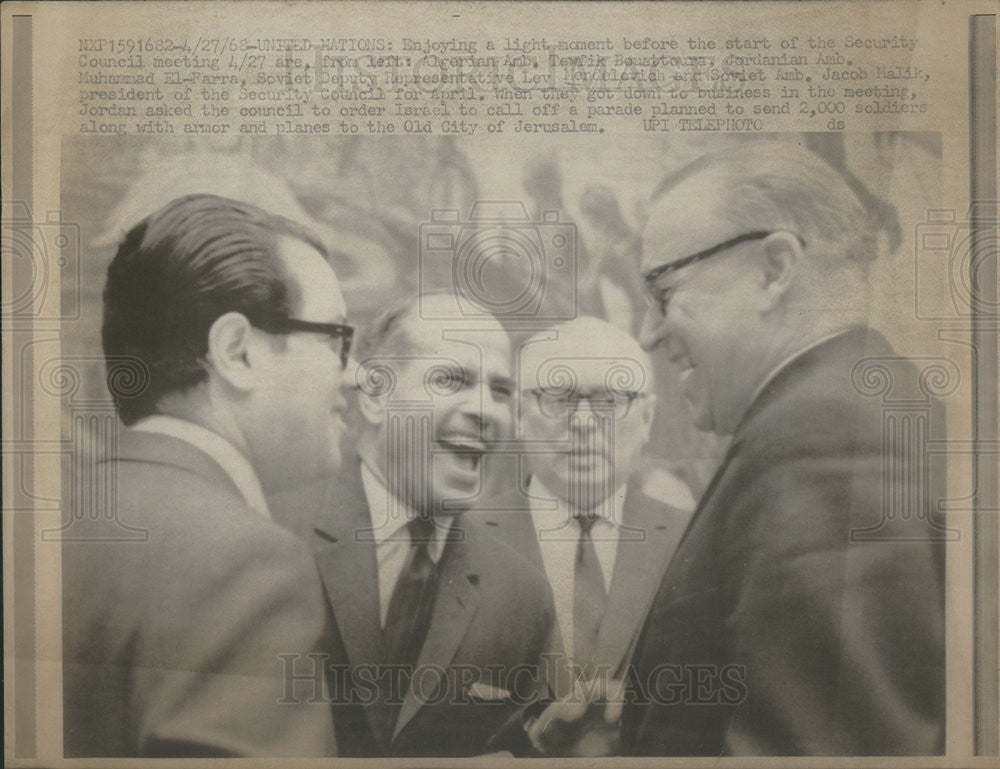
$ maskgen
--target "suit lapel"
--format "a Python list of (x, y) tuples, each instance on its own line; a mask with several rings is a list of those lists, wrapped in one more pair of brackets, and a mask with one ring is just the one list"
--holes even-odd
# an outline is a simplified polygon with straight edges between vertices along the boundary
[[(545, 650), (549, 657), (541, 667), (549, 687), (556, 697), (567, 697), (573, 692), (576, 676), (571, 669), (560, 622), (554, 619), (551, 625), (549, 636), (545, 644)], [(517, 543), (510, 539), (506, 540), (515, 545), (515, 549), (526, 557), (532, 565), (539, 570), (551, 590), (547, 571), (546, 571), (538, 535), (530, 510), (511, 517), (508, 528), (517, 530)]]
[[(419, 674), (415, 675), (412, 683), (417, 685), (422, 696), (430, 696), (435, 691), (446, 668), (452, 661), (477, 609), (479, 594), (475, 585), (480, 571), (474, 565), (481, 561), (473, 557), (470, 549), (473, 545), (466, 531), (466, 541), (456, 541), (449, 544), (442, 558), (440, 579), (430, 626), (417, 663)], [(393, 734), (394, 740), (423, 706), (412, 685), (402, 704)]]
[(599, 633), (597, 662), (611, 665), (616, 674), (636, 635), (661, 580), (673, 546), (679, 536), (676, 526), (672, 532), (668, 515), (675, 512), (666, 505), (657, 503), (636, 489), (630, 487), (623, 512), (623, 521), (626, 526), (643, 531), (646, 541), (639, 542), (626, 538), (619, 542), (608, 598), (607, 607)]
[[(549, 636), (545, 645), (545, 650), (549, 657), (541, 667), (549, 687), (556, 697), (567, 697), (572, 693), (576, 677), (570, 667), (560, 622), (555, 618), (551, 624)], [(550, 585), (542, 554), (538, 531), (529, 509), (514, 516), (507, 523), (509, 530), (517, 530), (515, 543), (514, 538), (507, 539), (542, 575), (546, 584)]]
[[(711, 507), (712, 496), (728, 469), (730, 463), (740, 447), (740, 438), (737, 434), (732, 441), (709, 483), (699, 500), (694, 512), (688, 519), (674, 552), (679, 551), (686, 543), (697, 523), (704, 514), (704, 510)], [(668, 563), (668, 569), (663, 573), (666, 578), (666, 571), (670, 571)]]
[[(661, 580), (688, 515), (677, 518), (679, 512), (646, 496), (635, 486), (630, 485), (623, 511), (618, 549), (608, 597), (607, 611), (602, 621), (598, 643), (598, 663), (611, 664), (613, 672), (617, 673), (636, 636)], [(513, 512), (495, 513), (488, 518), (490, 524), (502, 530), (502, 538), (521, 554), (547, 578), (537, 532), (529, 508)], [(576, 677), (569, 664), (559, 622), (553, 622), (546, 650), (552, 657), (543, 667), (549, 686), (557, 698), (567, 696), (572, 692)], [(638, 555), (633, 548), (642, 548)]]
[[(360, 476), (360, 465), (354, 464), (354, 474), (346, 474), (327, 496), (326, 508), (319, 512), (313, 532), (315, 543), (315, 559), (352, 670), (362, 666), (380, 665), (382, 640), (379, 613), (377, 564), (374, 542), (365, 533), (371, 530), (371, 519)], [(386, 740), (376, 701), (363, 705), (374, 733), (382, 741)]]
[[(782, 401), (782, 395), (787, 387), (817, 387), (817, 375), (809, 378), (802, 374), (803, 368), (807, 371), (818, 366), (821, 370), (819, 386), (827, 385), (834, 380), (828, 375), (823, 377), (823, 372), (828, 372), (831, 358), (838, 355), (849, 356), (848, 360), (857, 361), (864, 355), (892, 349), (879, 333), (863, 327), (855, 327), (805, 352), (788, 363), (775, 374), (744, 415), (724, 456), (707, 487), (700, 498), (694, 514), (689, 519), (675, 551), (680, 557), (672, 559), (665, 572), (660, 590), (661, 594), (683, 577), (683, 570), (691, 566), (687, 552), (697, 544), (692, 541), (702, 525), (702, 518), (710, 514), (717, 515), (721, 505), (716, 503), (714, 496), (723, 479), (731, 470), (742, 449), (747, 433), (754, 429), (769, 404)], [(645, 630), (644, 626), (637, 648), (641, 647)]]
[[(549, 584), (548, 575), (545, 569), (539, 538), (530, 509), (530, 501), (522, 494), (518, 494), (516, 500), (511, 493), (511, 499), (504, 498), (499, 504), (501, 509), (491, 513), (486, 520), (488, 525), (500, 530), (499, 538), (524, 557), (545, 579), (545, 584)], [(575, 677), (569, 665), (559, 621), (553, 621), (544, 648), (548, 657), (543, 661), (542, 670), (549, 687), (556, 697), (566, 697), (572, 693)], [(527, 488), (527, 478), (521, 484)]]

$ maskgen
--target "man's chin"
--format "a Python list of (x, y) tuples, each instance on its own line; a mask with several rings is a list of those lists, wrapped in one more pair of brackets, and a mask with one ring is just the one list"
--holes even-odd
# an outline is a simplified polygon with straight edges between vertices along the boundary
[(473, 469), (463, 464), (447, 462), (435, 463), (433, 476), (434, 490), (434, 496), (439, 499), (447, 499), (464, 498), (473, 494), (480, 488), (482, 481), (482, 464)]
[(695, 428), (703, 432), (716, 432), (715, 426), (716, 420), (715, 420), (711, 409), (707, 403), (694, 402), (688, 397), (687, 402), (691, 412)]
[(469, 507), (464, 501), (454, 500), (448, 500), (436, 506), (436, 511), (433, 518), (447, 521), (459, 516), (468, 511)]
[(293, 511), (295, 515), (302, 515), (314, 511), (319, 511), (322, 507), (329, 481), (329, 473), (315, 472), (298, 474), (286, 473), (272, 476), (267, 479), (268, 485), (263, 485), (265, 479), (261, 479), (264, 492), (272, 509), (284, 509)]
[(478, 483), (470, 486), (451, 484), (436, 484), (432, 504), (435, 517), (451, 517), (462, 514), (469, 509), (478, 489)]

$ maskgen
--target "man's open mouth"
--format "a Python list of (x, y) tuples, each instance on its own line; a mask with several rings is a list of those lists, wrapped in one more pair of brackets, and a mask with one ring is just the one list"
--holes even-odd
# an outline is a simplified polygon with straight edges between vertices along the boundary
[(483, 454), (487, 449), (487, 445), (476, 436), (456, 434), (449, 434), (438, 438), (437, 444), (454, 457), (462, 465), (473, 471), (478, 469)]

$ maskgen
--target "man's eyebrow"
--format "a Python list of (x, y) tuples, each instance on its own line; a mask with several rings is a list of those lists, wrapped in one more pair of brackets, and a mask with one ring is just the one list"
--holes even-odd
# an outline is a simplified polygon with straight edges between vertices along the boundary
[(512, 390), (515, 389), (515, 383), (512, 377), (505, 375), (500, 375), (494, 374), (489, 377), (489, 383), (492, 385), (502, 385), (506, 386)]
[(478, 373), (473, 369), (469, 367), (449, 360), (442, 365), (453, 375), (459, 376), (467, 382), (474, 382)]

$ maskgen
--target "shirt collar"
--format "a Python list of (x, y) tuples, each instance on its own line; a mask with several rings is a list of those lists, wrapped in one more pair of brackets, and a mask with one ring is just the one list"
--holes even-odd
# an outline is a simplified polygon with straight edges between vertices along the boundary
[[(550, 492), (547, 488), (536, 476), (532, 476), (529, 482), (528, 489), (532, 517), (536, 527), (540, 531), (550, 530), (568, 522), (577, 512), (570, 509), (567, 502)], [(627, 487), (624, 483), (614, 492), (610, 498), (589, 512), (598, 515), (599, 519), (594, 526), (611, 526), (616, 527), (621, 524)]]
[[(403, 538), (409, 539), (409, 533), (405, 526), (418, 515), (415, 510), (390, 493), (380, 476), (363, 460), (361, 464), (362, 481), (368, 505), (376, 548), (391, 540)], [(434, 540), (428, 544), (428, 554), (436, 564), (443, 554), (455, 516), (448, 516), (445, 526), (434, 526)], [(390, 499), (394, 508), (390, 511)]]
[(142, 419), (133, 425), (132, 429), (169, 436), (186, 442), (208, 455), (229, 476), (249, 507), (269, 518), (270, 512), (260, 482), (250, 463), (243, 454), (224, 438), (216, 433), (191, 421), (168, 415), (156, 414)]

